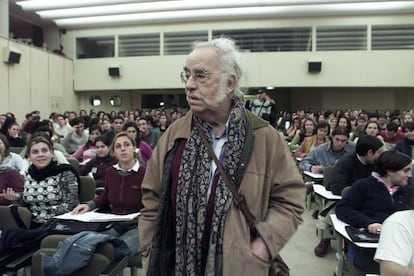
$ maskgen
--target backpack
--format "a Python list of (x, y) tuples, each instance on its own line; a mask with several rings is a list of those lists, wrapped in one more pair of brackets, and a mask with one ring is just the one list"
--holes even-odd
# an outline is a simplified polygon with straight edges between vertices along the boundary
[(8, 254), (14, 254), (20, 252), (25, 252), (36, 249), (40, 248), (40, 244), (42, 240), (48, 233), (46, 229), (41, 227), (37, 229), (28, 229), (20, 217), (17, 206), (10, 206), (9, 210), (13, 217), (16, 223), (17, 227), (8, 228), (1, 231), (0, 242), (0, 256)]

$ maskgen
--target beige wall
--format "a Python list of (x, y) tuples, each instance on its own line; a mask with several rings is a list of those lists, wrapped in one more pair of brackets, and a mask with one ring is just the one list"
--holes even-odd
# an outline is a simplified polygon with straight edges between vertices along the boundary
[(73, 64), (72, 60), (47, 52), (40, 48), (33, 47), (6, 39), (0, 37), (0, 47), (2, 51), (4, 47), (9, 46), (18, 49), (21, 53), (21, 58), (19, 64), (10, 65), (3, 62), (0, 63), (0, 87), (2, 99), (0, 102), (0, 112), (4, 113), (9, 111), (14, 113), (17, 117), (19, 122), (23, 122), (25, 114), (33, 110), (40, 110), (42, 117), (47, 118), (51, 112), (62, 112), (65, 110), (79, 110), (79, 101), (76, 95), (73, 91)]

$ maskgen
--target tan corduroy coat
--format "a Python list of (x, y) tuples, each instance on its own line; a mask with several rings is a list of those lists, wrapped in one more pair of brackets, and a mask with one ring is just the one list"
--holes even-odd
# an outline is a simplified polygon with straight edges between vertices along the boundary
[[(305, 188), (302, 178), (283, 138), (266, 122), (247, 111), (248, 122), (252, 125), (254, 138), (252, 155), (247, 165), (246, 171), (242, 179), (239, 190), (245, 197), (250, 210), (256, 216), (256, 229), (264, 240), (272, 257), (276, 257), (302, 221), (301, 215), (304, 210)], [(191, 123), (192, 113), (188, 112), (185, 116), (170, 126), (161, 138), (148, 163), (145, 177), (142, 184), (142, 201), (144, 206), (139, 219), (139, 234), (144, 270), (147, 271), (151, 250), (151, 245), (157, 222), (157, 210), (160, 203), (158, 197), (163, 181), (162, 177), (165, 165), (163, 161), (167, 153), (173, 146), (176, 139), (189, 137), (191, 130)], [(241, 211), (232, 203), (227, 215), (223, 236), (223, 275), (268, 275), (269, 263), (260, 260), (251, 253), (249, 228)]]

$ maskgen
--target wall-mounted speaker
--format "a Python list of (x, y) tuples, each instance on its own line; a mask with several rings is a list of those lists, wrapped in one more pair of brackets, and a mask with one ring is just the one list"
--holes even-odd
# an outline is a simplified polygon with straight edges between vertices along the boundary
[(109, 76), (114, 77), (119, 77), (120, 75), (120, 67), (118, 66), (110, 66), (112, 67), (108, 67), (108, 70)]
[(12, 48), (7, 46), (3, 48), (3, 59), (5, 63), (10, 64), (16, 64), (20, 63), (21, 53), (18, 49)]
[(308, 72), (311, 73), (317, 73), (321, 72), (322, 66), (322, 62), (320, 61), (308, 61)]

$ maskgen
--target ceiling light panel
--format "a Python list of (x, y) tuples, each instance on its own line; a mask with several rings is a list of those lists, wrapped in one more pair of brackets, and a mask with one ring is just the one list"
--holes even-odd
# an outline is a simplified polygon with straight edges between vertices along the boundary
[(310, 5), (277, 6), (255, 7), (229, 8), (215, 9), (199, 9), (188, 12), (187, 10), (140, 13), (134, 13), (114, 15), (73, 18), (59, 19), (53, 21), (59, 26), (69, 28), (74, 26), (81, 27), (114, 24), (125, 24), (129, 23), (142, 24), (153, 22), (159, 23), (196, 20), (230, 19), (235, 18), (255, 18), (261, 16), (277, 16), (281, 17), (294, 16), (314, 16), (341, 15), (352, 14), (350, 15), (398, 12), (405, 13), (410, 12), (414, 12), (414, 1), (391, 1), (387, 2), (342, 3), (332, 4)]
[(141, 2), (145, 2), (149, 0), (28, 0), (26, 1), (16, 1), (16, 4), (20, 5), (24, 10), (31, 11), (35, 11), (53, 9), (72, 8), (94, 6), (106, 5), (113, 4), (134, 3)]
[[(75, 17), (96, 16), (131, 13), (157, 12), (164, 11), (173, 11), (202, 9), (223, 8), (252, 7), (283, 5), (292, 4), (292, 1), (268, 0), (263, 0), (259, 1), (255, 0), (231, 1), (214, 0), (206, 1), (198, 1), (183, 0), (179, 1), (160, 1), (140, 3), (135, 3), (89, 7), (65, 9), (47, 10), (37, 12), (43, 19), (54, 19)], [(316, 3), (320, 1), (298, 1), (303, 3), (312, 2)]]

